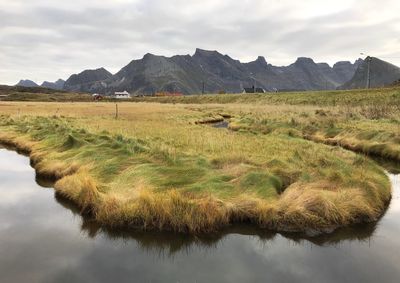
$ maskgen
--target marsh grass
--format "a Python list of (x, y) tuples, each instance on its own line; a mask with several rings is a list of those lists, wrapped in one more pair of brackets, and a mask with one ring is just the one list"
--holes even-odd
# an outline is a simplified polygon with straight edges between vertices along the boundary
[(266, 105), (307, 105), (330, 106), (351, 106), (349, 107), (364, 105), (390, 105), (394, 103), (398, 105), (400, 98), (400, 87), (394, 87), (390, 88), (380, 88), (367, 90), (363, 89), (349, 90), (312, 91), (292, 92), (271, 93), (257, 94), (222, 94), (194, 95), (179, 97), (148, 97), (134, 98), (133, 101), (140, 102), (171, 103), (194, 104), (228, 104), (232, 103), (239, 104)]
[[(79, 106), (73, 117), (36, 116), (2, 116), (0, 140), (13, 145), (30, 153), (33, 165), (39, 174), (56, 180), (55, 190), (78, 205), (83, 213), (90, 213), (102, 224), (115, 227), (125, 226), (195, 233), (211, 232), (236, 222), (250, 222), (256, 225), (282, 231), (304, 231), (308, 229), (320, 230), (363, 221), (372, 221), (378, 219), (390, 199), (390, 185), (383, 171), (372, 162), (365, 160), (360, 162), (358, 156), (348, 151), (317, 144), (287, 134), (285, 130), (298, 126), (302, 122), (281, 121), (275, 117), (261, 118), (266, 115), (261, 108), (234, 106), (227, 109), (238, 116), (238, 123), (250, 125), (262, 118), (262, 125), (272, 127), (266, 135), (258, 130), (235, 132), (194, 124), (198, 120), (221, 111), (217, 105), (200, 108), (204, 111), (193, 110), (181, 105), (128, 105), (120, 120), (104, 116), (109, 110), (108, 104), (91, 104), (90, 107), (105, 108), (95, 116), (82, 115), (80, 111), (88, 111), (88, 106)], [(274, 113), (282, 115), (282, 111), (274, 109)], [(292, 113), (292, 106), (285, 113)], [(31, 107), (41, 108), (40, 104)], [(300, 108), (299, 113), (307, 108)]]
[[(259, 95), (214, 95), (177, 98), (141, 99), (148, 102), (119, 104), (119, 118), (115, 119), (115, 105), (110, 103), (72, 103), (0, 102), (0, 140), (29, 154), (38, 174), (56, 181), (55, 190), (78, 205), (83, 213), (90, 213), (102, 224), (113, 227), (130, 226), (145, 229), (168, 230), (194, 233), (211, 232), (236, 222), (249, 222), (255, 225), (282, 231), (324, 230), (359, 222), (376, 220), (384, 211), (391, 197), (389, 181), (381, 168), (364, 157), (343, 149), (322, 144), (337, 145), (353, 150), (398, 159), (400, 150), (400, 116), (397, 107), (400, 89), (372, 90), (366, 95), (364, 91), (290, 93)], [(223, 119), (229, 119), (229, 129), (217, 129), (195, 122)]]

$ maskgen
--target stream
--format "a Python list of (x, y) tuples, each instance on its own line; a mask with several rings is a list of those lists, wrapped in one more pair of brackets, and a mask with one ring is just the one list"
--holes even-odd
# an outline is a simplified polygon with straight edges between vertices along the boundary
[(36, 178), (34, 170), (30, 167), (28, 158), (6, 149), (0, 148), (0, 282), (140, 282), (319, 282), (400, 282), (400, 176), (394, 168), (389, 174), (393, 188), (393, 199), (386, 213), (379, 222), (366, 224), (340, 229), (331, 234), (310, 238), (302, 237), (296, 234), (280, 234), (245, 226), (235, 226), (221, 233), (200, 238), (171, 233), (105, 230), (89, 219), (82, 218), (74, 206), (56, 195), (50, 184)]

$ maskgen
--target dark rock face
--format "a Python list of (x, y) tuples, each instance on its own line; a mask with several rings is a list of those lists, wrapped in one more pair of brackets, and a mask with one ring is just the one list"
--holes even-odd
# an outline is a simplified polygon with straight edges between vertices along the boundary
[(335, 72), (341, 79), (343, 83), (349, 81), (353, 76), (359, 64), (357, 62), (359, 61), (356, 61), (353, 65), (351, 62), (347, 61), (340, 61), (335, 64), (334, 63), (333, 69)]
[(320, 64), (315, 63), (312, 59), (308, 58), (298, 58), (295, 63), (283, 68), (283, 72), (288, 79), (289, 82), (291, 82), (291, 88), (301, 90), (313, 90), (332, 89), (336, 86), (340, 84), (339, 80), (337, 76), (330, 66), (327, 64), (320, 63)]
[(370, 60), (370, 87), (379, 87), (391, 85), (395, 81), (400, 79), (400, 68), (396, 66), (384, 61), (374, 57), (367, 57), (358, 67), (355, 73), (351, 79), (339, 88), (344, 89), (367, 88), (368, 68), (368, 60)]
[(215, 51), (209, 51), (197, 49), (192, 58), (194, 63), (201, 69), (203, 79), (207, 87), (207, 92), (217, 92), (223, 90), (227, 92), (240, 92), (243, 84), (247, 85), (251, 83), (251, 77), (244, 65), (237, 60), (235, 60), (228, 56)]
[(61, 79), (59, 79), (55, 82), (51, 82), (45, 81), (41, 84), (41, 87), (53, 89), (58, 90), (62, 90), (64, 87), (65, 81)]
[(86, 70), (78, 74), (71, 75), (68, 79), (64, 85), (64, 89), (70, 91), (74, 91), (91, 92), (96, 89), (100, 89), (105, 88), (105, 85), (101, 82), (107, 79), (112, 77), (112, 74), (103, 68), (92, 70)]
[(34, 82), (30, 80), (20, 80), (16, 85), (16, 86), (31, 87), (38, 87), (39, 85)]
[(121, 90), (127, 90), (134, 93), (150, 94), (161, 91), (189, 93), (196, 93), (200, 91), (201, 71), (193, 62), (192, 57), (188, 56), (176, 56), (169, 58), (162, 56), (158, 56), (150, 54), (146, 54), (143, 59), (131, 61), (128, 65), (123, 68), (111, 78), (105, 81), (107, 90), (111, 92)]
[(268, 64), (265, 58), (260, 56), (254, 62), (242, 63), (216, 51), (197, 49), (193, 55), (179, 55), (171, 57), (158, 56), (151, 54), (147, 54), (141, 59), (132, 61), (113, 76), (106, 69), (88, 70), (77, 75), (73, 75), (66, 81), (64, 89), (74, 91), (106, 93), (107, 94), (126, 90), (134, 94), (152, 94), (156, 92), (181, 92), (185, 94), (214, 93), (221, 91), (232, 93), (242, 92), (244, 87), (251, 87), (262, 88), (268, 91), (299, 90), (314, 90), (335, 89), (351, 79), (362, 60), (354, 63), (346, 62), (338, 62), (332, 67), (325, 63), (316, 63), (310, 58), (300, 57), (292, 65), (279, 67)]

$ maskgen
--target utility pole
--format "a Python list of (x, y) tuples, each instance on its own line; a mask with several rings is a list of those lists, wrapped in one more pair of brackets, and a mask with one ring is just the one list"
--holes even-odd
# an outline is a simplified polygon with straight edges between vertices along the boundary
[[(371, 76), (371, 66), (372, 56), (371, 58), (368, 54), (365, 60), (367, 61), (367, 77), (366, 88), (368, 89), (370, 88)], [(365, 55), (367, 54), (361, 53), (359, 54), (361, 55)]]
[(253, 93), (256, 93), (256, 81), (255, 76), (254, 78), (252, 71), (250, 74), (251, 76), (250, 77), (253, 81)]
[(368, 65), (367, 70), (367, 89), (371, 88), (370, 87), (371, 78), (370, 73), (371, 71), (370, 66), (372, 59), (369, 55), (367, 58), (367, 67)]
[(204, 96), (205, 92), (205, 83), (206, 82), (202, 81), (202, 93)]

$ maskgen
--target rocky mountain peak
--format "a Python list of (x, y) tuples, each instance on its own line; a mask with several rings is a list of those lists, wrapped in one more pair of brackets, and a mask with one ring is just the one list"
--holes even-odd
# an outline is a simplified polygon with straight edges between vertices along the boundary
[(314, 63), (313, 59), (306, 57), (298, 57), (294, 64), (297, 65), (304, 65), (315, 64), (315, 61)]
[(333, 66), (333, 68), (336, 68), (349, 66), (354, 65), (349, 61), (340, 61), (336, 62)]
[(156, 57), (159, 57), (151, 53), (146, 53), (143, 57), (144, 60), (148, 60)]
[(253, 62), (255, 62), (261, 65), (266, 65), (268, 64), (264, 56), (258, 56), (258, 58)]
[(198, 48), (196, 48), (196, 50), (193, 56), (194, 57), (202, 57), (219, 56), (223, 56), (222, 54), (215, 50), (206, 50)]
[(20, 80), (16, 85), (16, 86), (31, 87), (38, 87), (38, 83), (37, 85), (34, 81), (26, 79), (27, 80)]

